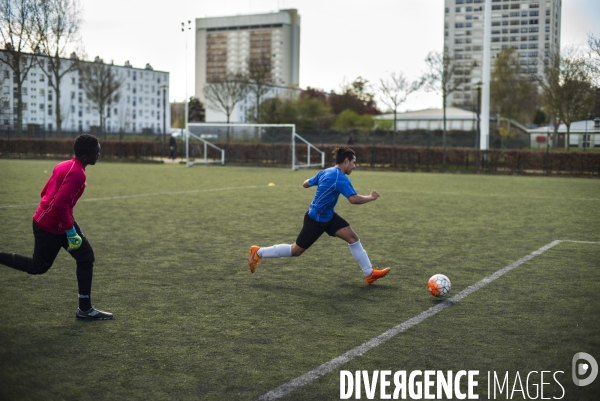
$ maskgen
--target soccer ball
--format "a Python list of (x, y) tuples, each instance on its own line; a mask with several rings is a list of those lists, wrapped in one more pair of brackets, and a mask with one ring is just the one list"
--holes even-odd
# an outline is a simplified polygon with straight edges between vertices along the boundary
[(451, 288), (451, 282), (448, 277), (442, 274), (435, 274), (429, 279), (428, 284), (428, 289), (431, 295), (440, 298), (446, 296), (450, 292)]

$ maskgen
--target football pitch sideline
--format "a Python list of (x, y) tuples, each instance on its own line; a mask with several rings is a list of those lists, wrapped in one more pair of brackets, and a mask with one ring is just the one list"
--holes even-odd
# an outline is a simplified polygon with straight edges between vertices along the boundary
[[(0, 399), (21, 400), (88, 399), (111, 400), (244, 400), (277, 398), (285, 400), (332, 400), (341, 398), (341, 371), (364, 372), (372, 379), (375, 372), (390, 371), (388, 394), (394, 393), (393, 372), (438, 371), (479, 371), (477, 393), (480, 399), (509, 399), (507, 391), (517, 389), (510, 399), (529, 399), (544, 386), (544, 397), (594, 401), (600, 392), (600, 379), (585, 387), (573, 384), (572, 358), (582, 351), (600, 360), (600, 216), (600, 182), (594, 179), (411, 173), (361, 171), (360, 167), (349, 176), (360, 195), (378, 189), (382, 198), (365, 205), (351, 205), (341, 196), (336, 209), (356, 230), (374, 266), (392, 268), (390, 274), (369, 287), (344, 241), (323, 235), (301, 258), (263, 259), (251, 275), (247, 266), (248, 246), (294, 242), (315, 191), (300, 184), (318, 171), (210, 166), (99, 163), (86, 169), (88, 187), (75, 209), (75, 217), (94, 248), (96, 259), (92, 296), (94, 305), (115, 314), (113, 322), (76, 322), (77, 290), (74, 261), (63, 251), (47, 274), (33, 277), (0, 265)], [(32, 254), (31, 217), (39, 201), (39, 194), (57, 161), (0, 160), (0, 251)], [(427, 293), (427, 279), (438, 272), (452, 279), (452, 290), (444, 301)], [(308, 380), (293, 381), (373, 340), (375, 345)], [(489, 374), (509, 378), (503, 392), (488, 383)], [(512, 265), (510, 270), (481, 286), (477, 284)], [(395, 334), (380, 342), (375, 339), (393, 329)], [(276, 390), (292, 382), (291, 391), (281, 393)], [(371, 399), (362, 382), (361, 399)], [(384, 398), (378, 386), (373, 399)], [(540, 377), (540, 371), (552, 372), (555, 376)], [(467, 393), (466, 378), (459, 386)], [(522, 378), (522, 393), (516, 378)]]

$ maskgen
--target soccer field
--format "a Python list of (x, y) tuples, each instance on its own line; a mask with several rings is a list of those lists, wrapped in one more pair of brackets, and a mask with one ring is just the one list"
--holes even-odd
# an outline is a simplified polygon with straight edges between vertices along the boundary
[[(0, 400), (244, 400), (276, 398), (287, 400), (340, 400), (340, 371), (391, 372), (387, 395), (394, 392), (394, 371), (478, 371), (476, 394), (484, 399), (516, 399), (530, 399), (544, 384), (544, 397), (571, 400), (596, 400), (600, 390), (600, 377), (588, 386), (575, 386), (572, 377), (572, 358), (581, 351), (600, 359), (600, 182), (596, 179), (382, 172), (354, 170), (350, 178), (359, 195), (378, 189), (382, 198), (365, 205), (351, 205), (341, 196), (336, 211), (353, 225), (374, 266), (391, 268), (389, 275), (369, 287), (344, 241), (324, 235), (300, 258), (263, 259), (251, 275), (247, 263), (249, 246), (294, 242), (315, 189), (302, 189), (302, 182), (318, 171), (284, 169), (108, 163), (86, 167), (88, 187), (75, 209), (75, 217), (94, 248), (96, 259), (91, 300), (97, 308), (114, 313), (114, 320), (101, 322), (76, 321), (77, 297), (75, 262), (63, 251), (46, 275), (31, 276), (0, 265)], [(57, 161), (0, 160), (0, 251), (32, 254), (31, 218), (39, 202), (39, 194)], [(438, 272), (452, 279), (452, 290), (446, 300), (470, 290), (468, 295), (449, 303), (427, 294), (427, 279)], [(395, 328), (397, 332), (360, 353), (360, 346)], [(488, 373), (508, 382), (503, 392), (489, 383)], [(345, 363), (315, 370), (347, 353)], [(511, 265), (510, 269), (496, 278), (491, 275)], [(382, 399), (379, 383), (373, 399)], [(464, 378), (459, 387), (466, 393), (468, 384)], [(360, 399), (369, 399), (363, 384)]]

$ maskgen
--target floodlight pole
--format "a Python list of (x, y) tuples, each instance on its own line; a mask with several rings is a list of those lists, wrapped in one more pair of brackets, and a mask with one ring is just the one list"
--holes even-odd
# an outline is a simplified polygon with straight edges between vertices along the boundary
[(491, 0), (485, 0), (484, 25), (483, 52), (482, 103), (482, 115), (480, 141), (480, 150), (489, 150), (490, 113), (490, 88), (491, 54)]

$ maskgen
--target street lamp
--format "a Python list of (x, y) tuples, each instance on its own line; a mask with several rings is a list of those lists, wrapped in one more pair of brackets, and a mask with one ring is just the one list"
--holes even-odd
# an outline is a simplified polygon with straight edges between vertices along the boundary
[(475, 148), (478, 149), (480, 148), (480, 123), (481, 101), (481, 91), (482, 83), (483, 82), (479, 81), (476, 83), (477, 93), (477, 118), (476, 139), (476, 144)]
[(168, 87), (167, 85), (162, 85), (161, 87), (163, 91), (163, 153), (163, 158), (167, 157), (166, 156), (166, 91)]
[[(186, 34), (185, 23), (181, 21), (181, 30), (184, 34), (185, 40), (185, 87), (184, 110), (184, 126), (187, 136), (187, 131), (188, 125), (187, 127), (189, 117), (188, 98), (187, 86), (188, 84), (187, 80), (188, 74), (187, 70), (188, 62), (187, 38), (188, 35)], [(190, 31), (191, 29), (191, 20), (187, 20), (187, 30)]]

